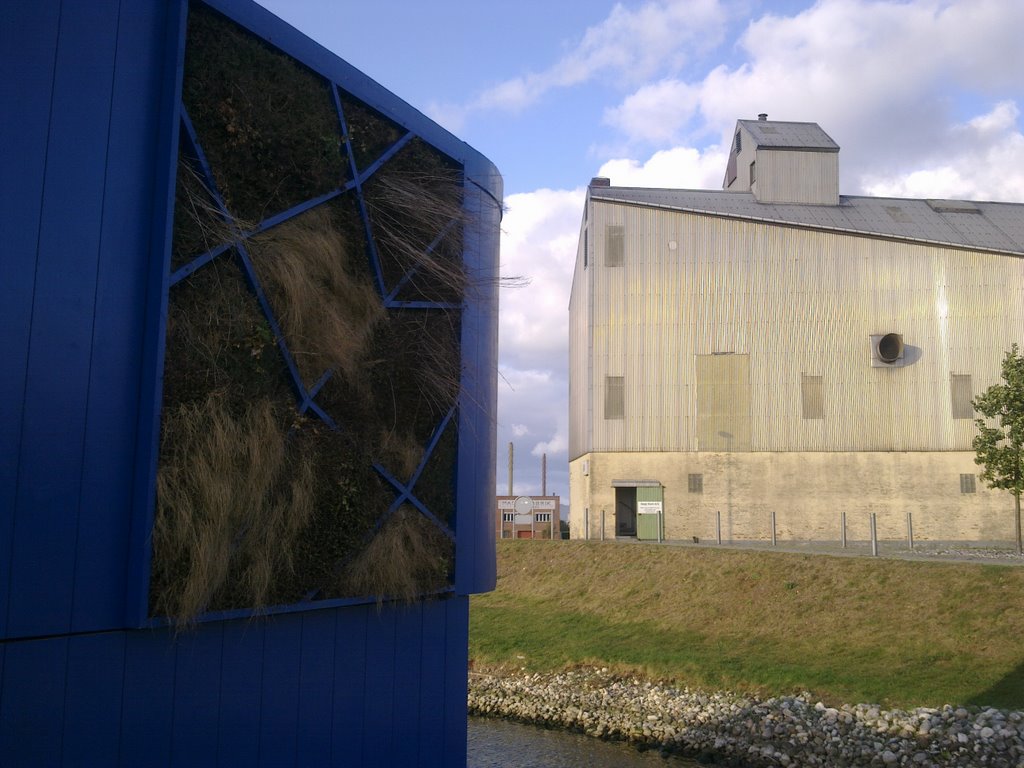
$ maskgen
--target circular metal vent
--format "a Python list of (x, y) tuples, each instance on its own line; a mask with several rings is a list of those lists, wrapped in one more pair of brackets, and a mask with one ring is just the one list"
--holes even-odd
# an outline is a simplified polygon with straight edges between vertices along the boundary
[(878, 354), (880, 359), (887, 363), (893, 363), (901, 357), (903, 350), (903, 344), (901, 335), (896, 333), (888, 333), (881, 338), (878, 343)]

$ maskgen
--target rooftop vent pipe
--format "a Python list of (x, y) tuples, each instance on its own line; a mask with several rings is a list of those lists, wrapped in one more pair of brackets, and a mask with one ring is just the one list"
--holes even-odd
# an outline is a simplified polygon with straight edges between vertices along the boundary
[(758, 120), (761, 121), (766, 121), (767, 119), (767, 113), (759, 113), (758, 116)]

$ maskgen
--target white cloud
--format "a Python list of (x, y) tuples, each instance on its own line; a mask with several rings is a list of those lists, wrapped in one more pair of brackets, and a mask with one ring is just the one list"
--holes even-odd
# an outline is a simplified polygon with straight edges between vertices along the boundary
[(699, 89), (687, 83), (673, 79), (665, 79), (652, 84), (645, 85), (626, 98), (619, 106), (605, 110), (604, 122), (618, 129), (632, 139), (655, 144), (677, 140), (680, 128), (688, 123), (694, 115), (698, 107)]
[(500, 299), (499, 344), (503, 363), (518, 369), (549, 369), (556, 366), (564, 367), (567, 355), (568, 302), (585, 194), (583, 188), (574, 190), (538, 190), (534, 192), (511, 195), (504, 200), (507, 209), (502, 222), (501, 259), (502, 275), (527, 278), (530, 285), (503, 291)]
[(535, 456), (562, 454), (566, 454), (568, 449), (568, 444), (567, 437), (564, 431), (560, 429), (555, 434), (551, 440), (544, 442), (537, 443), (532, 449), (531, 454)]
[[(518, 454), (515, 489), (519, 493), (540, 494), (539, 461), (530, 462), (521, 457), (548, 454), (549, 489), (568, 492), (567, 435), (567, 410), (568, 304), (585, 192), (582, 188), (571, 190), (544, 189), (508, 196), (502, 226), (501, 255), (502, 275), (528, 278), (529, 286), (502, 290), (499, 320), (500, 379), (498, 397), (498, 446), (530, 438)], [(506, 463), (499, 459), (497, 487), (502, 494), (508, 490)]]
[(577, 44), (550, 67), (506, 80), (484, 91), (467, 105), (432, 105), (428, 111), (460, 126), (470, 112), (485, 110), (521, 111), (552, 90), (571, 87), (602, 77), (615, 83), (636, 84), (656, 75), (677, 73), (693, 54), (711, 49), (720, 42), (725, 29), (726, 15), (718, 0), (657, 0), (633, 9), (617, 3), (607, 18), (600, 23), (587, 29)]
[(948, 145), (960, 147), (960, 152), (926, 159), (918, 169), (908, 173), (867, 175), (861, 180), (866, 195), (923, 198), (927, 197), (1017, 201), (1024, 200), (1024, 135), (1017, 127), (1019, 110), (1014, 102), (1000, 102), (989, 112), (950, 129)]
[[(502, 494), (508, 490), (507, 466), (505, 449), (510, 441), (515, 445), (515, 493), (540, 494), (540, 455), (548, 454), (549, 489), (568, 491), (567, 445), (564, 436), (567, 432), (567, 383), (564, 365), (558, 370), (520, 370), (503, 365), (500, 370), (503, 383), (499, 385), (498, 432), (499, 457), (497, 471), (497, 488)], [(519, 436), (520, 427), (524, 427), (527, 431)], [(529, 440), (522, 440), (528, 436), (535, 436)]]
[[(668, 78), (641, 87), (605, 113), (605, 122), (621, 131), (634, 147), (680, 145), (693, 136), (714, 136), (724, 149), (735, 120), (766, 111), (771, 119), (819, 122), (841, 146), (841, 181), (844, 193), (885, 189), (918, 193), (938, 187), (955, 196), (985, 195), (1021, 199), (1016, 101), (1024, 98), (1019, 75), (1024, 69), (1024, 47), (1016, 40), (1024, 22), (1024, 4), (985, 0), (899, 2), (868, 0), (824, 0), (793, 16), (766, 15), (750, 23), (737, 42), (745, 60), (735, 66), (718, 66), (696, 81)], [(960, 127), (956, 123), (954, 96), (965, 91), (976, 99), (999, 92), (1003, 103), (979, 108), (986, 113)]]
[(703, 151), (688, 147), (678, 147), (674, 149), (656, 152), (643, 163), (627, 158), (609, 160), (601, 166), (598, 175), (608, 177), (614, 186), (630, 186), (697, 189), (715, 188), (720, 186), (727, 159), (726, 153), (716, 148)]

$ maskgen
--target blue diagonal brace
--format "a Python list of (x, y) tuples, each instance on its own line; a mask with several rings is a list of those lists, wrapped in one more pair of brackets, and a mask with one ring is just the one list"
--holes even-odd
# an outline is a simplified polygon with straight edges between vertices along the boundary
[[(393, 289), (385, 298), (385, 305), (388, 306), (396, 299), (398, 293), (401, 289), (418, 271), (418, 267), (415, 266), (400, 279)], [(448, 223), (428, 246), (424, 251), (424, 256), (429, 256), (438, 246), (450, 230), (458, 223), (454, 219)]]
[(381, 465), (374, 463), (373, 468), (389, 483), (399, 492), (396, 499), (389, 508), (387, 516), (393, 514), (402, 504), (407, 502), (413, 505), (418, 510), (451, 540), (455, 541), (455, 533), (442, 521), (427, 508), (412, 492), (412, 485), (406, 486), (396, 479)]
[(453, 418), (455, 411), (454, 405), (435, 429), (420, 461), (406, 485), (396, 479), (380, 464), (374, 463), (373, 467), (382, 477), (398, 491), (398, 495), (389, 508), (388, 516), (397, 510), (403, 503), (408, 502), (412, 504), (426, 517), (451, 539), (455, 538), (454, 532), (425, 506), (413, 493), (415, 487), (444, 432)]
[(332, 89), (332, 96), (345, 144), (353, 181), (346, 185), (346, 189), (355, 188), (357, 200), (366, 235), (371, 266), (379, 294), (383, 298), (387, 293), (380, 259), (369, 216), (363, 191), (363, 183), (415, 136), (409, 131), (401, 137), (367, 168), (366, 173), (361, 173), (357, 165), (351, 139), (337, 87)]
[[(313, 402), (303, 383), (278, 322), (256, 274), (252, 261), (244, 244), (244, 233), (238, 232), (233, 245), (239, 257), (248, 283), (255, 296), (270, 327), (288, 369), (299, 403), (309, 403), (308, 407), (332, 429), (337, 430), (337, 424), (321, 409)], [(210, 168), (184, 104), (180, 105), (181, 119), (190, 145), (189, 149), (199, 164), (209, 193), (216, 203), (225, 222), (230, 226), (234, 226), (234, 221), (217, 187)]]
[(229, 250), (234, 246), (234, 242), (220, 244), (216, 247), (197, 257), (187, 264), (181, 267), (172, 274), (169, 279), (169, 285), (173, 286), (182, 280), (188, 277), (202, 267), (211, 262), (218, 256)]

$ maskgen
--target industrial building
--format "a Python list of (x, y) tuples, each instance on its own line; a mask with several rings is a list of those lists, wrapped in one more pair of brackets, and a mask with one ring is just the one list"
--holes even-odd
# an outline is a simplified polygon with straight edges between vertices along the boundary
[(839, 195), (839, 146), (815, 123), (770, 121), (765, 116), (737, 122), (722, 191), (615, 187), (604, 177), (591, 180), (584, 209), (570, 303), (570, 525), (573, 538), (762, 539), (865, 540), (874, 514), (881, 539), (998, 541), (1013, 539), (1012, 496), (985, 488), (974, 460), (972, 398), (999, 380), (1001, 360), (1013, 342), (1024, 342), (1024, 204)]
[(507, 496), (496, 496), (495, 537), (499, 539), (507, 538), (526, 539), (561, 539), (561, 509), (559, 496)]

